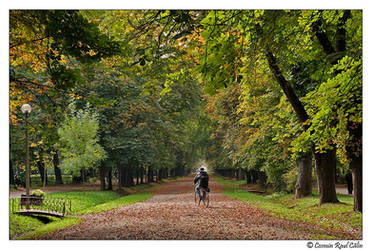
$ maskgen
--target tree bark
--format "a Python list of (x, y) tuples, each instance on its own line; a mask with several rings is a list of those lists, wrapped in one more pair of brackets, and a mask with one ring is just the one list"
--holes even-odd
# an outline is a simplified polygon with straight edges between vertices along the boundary
[(124, 187), (128, 187), (129, 186), (128, 183), (128, 172), (127, 168), (129, 167), (125, 166), (122, 166), (121, 171), (122, 169), (121, 179), (122, 177), (122, 183)]
[(144, 173), (144, 169), (142, 166), (140, 169), (140, 183), (143, 184), (144, 182), (144, 178), (143, 177)]
[(350, 165), (352, 172), (353, 181), (354, 201), (354, 211), (357, 211), (362, 213), (363, 204), (362, 203), (362, 186), (362, 157), (356, 157), (351, 161)]
[(251, 171), (250, 170), (246, 170), (246, 184), (251, 184), (252, 182), (251, 176), (252, 178), (251, 174)]
[(309, 154), (299, 159), (298, 166), (298, 173), (296, 186), (295, 195), (296, 199), (305, 197), (312, 194), (312, 156), (313, 155)]
[(100, 189), (101, 191), (105, 191), (106, 186), (105, 183), (105, 166), (103, 165), (101, 165), (99, 169), (100, 179)]
[(164, 178), (168, 178), (169, 177), (168, 174), (169, 172), (167, 167), (164, 171)]
[(253, 184), (257, 184), (258, 176), (258, 172), (256, 170), (252, 170), (251, 172), (252, 176), (252, 182)]
[(82, 183), (85, 183), (86, 181), (85, 175), (85, 171), (86, 170), (82, 169), (80, 171)]
[(12, 161), (13, 160), (9, 159), (9, 176), (10, 180), (9, 178), (9, 183), (13, 185), (15, 184), (14, 173), (12, 165)]
[(126, 166), (123, 168), (125, 173), (124, 179), (125, 181), (124, 180), (124, 185), (125, 187), (129, 187), (134, 185), (133, 176), (134, 178), (133, 174), (133, 170), (131, 166)]
[(63, 184), (62, 176), (60, 168), (58, 167), (59, 163), (59, 159), (58, 152), (55, 152), (53, 155), (53, 161), (55, 176), (56, 184)]
[(150, 183), (154, 181), (153, 176), (153, 171), (151, 166), (149, 166), (148, 169), (148, 183)]
[(151, 168), (149, 165), (147, 168), (147, 183), (150, 183), (151, 181), (151, 175), (150, 177), (151, 173), (150, 175)]
[(134, 186), (134, 176), (135, 178), (134, 171), (134, 167), (132, 166), (130, 166), (128, 170), (129, 170), (130, 181), (129, 179), (130, 183), (129, 182), (130, 186)]
[(37, 163), (38, 169), (40, 176), (42, 185), (44, 182), (44, 177), (46, 180), (46, 184), (47, 182), (47, 176), (44, 176), (45, 172), (45, 166), (43, 162), (41, 161), (43, 160), (38, 160)]
[(163, 170), (161, 169), (159, 169), (158, 172), (158, 178), (160, 182), (162, 179)]
[(107, 190), (113, 190), (112, 179), (112, 167), (109, 167), (109, 168), (107, 172), (107, 177), (108, 185)]
[(259, 182), (261, 187), (265, 187), (266, 185), (267, 176), (265, 172), (263, 171), (259, 171), (258, 174)]
[(362, 177), (363, 172), (362, 151), (362, 123), (353, 123), (349, 122), (348, 128), (350, 139), (349, 145), (346, 148), (348, 157), (350, 161), (350, 168), (352, 172), (353, 179), (354, 201), (354, 210), (357, 211), (362, 212)]
[(324, 153), (314, 153), (315, 163), (315, 167), (317, 175), (319, 193), (320, 197), (320, 204), (327, 203), (334, 203), (338, 202), (335, 185), (335, 179), (336, 157), (336, 151), (334, 148), (333, 150), (329, 150)]
[(140, 176), (140, 171), (137, 167), (136, 172), (136, 185), (139, 185), (139, 181), (140, 177), (139, 174)]
[(95, 177), (95, 173), (94, 168), (90, 168), (88, 169), (89, 173), (88, 171), (89, 175), (90, 179), (91, 178)]
[(120, 163), (117, 163), (118, 177), (118, 190), (120, 191), (123, 185), (122, 178), (122, 167), (118, 164)]

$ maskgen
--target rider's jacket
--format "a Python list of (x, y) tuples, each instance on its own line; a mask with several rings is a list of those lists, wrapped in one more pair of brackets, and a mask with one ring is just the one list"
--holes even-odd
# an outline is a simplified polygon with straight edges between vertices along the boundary
[(208, 188), (209, 177), (207, 173), (208, 172), (200, 172), (195, 176), (194, 180), (194, 184), (199, 183), (197, 184), (201, 187)]

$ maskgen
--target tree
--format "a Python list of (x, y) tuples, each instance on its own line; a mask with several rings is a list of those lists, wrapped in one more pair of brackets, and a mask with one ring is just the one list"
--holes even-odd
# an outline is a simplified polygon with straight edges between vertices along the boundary
[(96, 23), (90, 22), (82, 16), (80, 11), (72, 10), (10, 10), (9, 44), (10, 64), (10, 88), (9, 92), (10, 100), (10, 118), (11, 126), (18, 126), (20, 119), (19, 107), (26, 102), (30, 103), (33, 107), (33, 115), (36, 110), (40, 119), (33, 120), (39, 137), (44, 144), (38, 144), (39, 149), (47, 153), (53, 153), (56, 182), (62, 184), (61, 172), (59, 168), (59, 156), (55, 145), (58, 140), (57, 128), (66, 111), (65, 107), (66, 99), (70, 98), (70, 87), (83, 82), (80, 72), (82, 64), (90, 64), (104, 58), (120, 52), (120, 43), (112, 41), (109, 37), (104, 35), (100, 32)]
[(97, 114), (89, 109), (89, 105), (86, 109), (75, 110), (75, 108), (72, 104), (70, 107), (70, 115), (66, 115), (64, 120), (58, 130), (58, 134), (60, 137), (60, 142), (61, 144), (60, 149), (62, 158), (61, 167), (62, 169), (72, 171), (75, 175), (81, 171), (79, 170), (85, 170), (96, 165), (100, 161), (106, 159), (106, 153), (98, 143), (98, 139), (97, 134), (99, 127)]
[[(254, 75), (257, 70), (257, 66), (267, 65), (292, 106), (303, 129), (307, 131), (311, 124), (312, 120), (299, 96), (303, 96), (321, 84), (327, 76), (323, 74), (319, 65), (329, 68), (332, 63), (338, 63), (347, 43), (347, 39), (356, 39), (345, 34), (358, 32), (360, 25), (358, 15), (354, 18), (359, 24), (352, 26), (347, 17), (347, 11), (323, 11), (321, 15), (316, 11), (260, 11), (211, 11), (202, 22), (204, 26), (203, 35), (204, 39), (208, 41), (204, 50), (205, 60), (201, 68), (205, 80), (217, 88), (229, 86), (233, 81), (242, 82), (250, 73)], [(317, 169), (321, 203), (328, 202), (337, 202), (334, 181), (334, 172), (336, 161), (336, 146), (332, 145), (323, 151), (318, 150), (317, 142), (313, 141), (306, 145), (302, 144), (301, 148), (297, 148), (297, 152), (305, 152), (308, 148), (313, 152)], [(335, 34), (335, 43), (339, 48), (338, 57), (328, 62), (323, 50), (328, 43), (323, 44), (328, 33)], [(300, 94), (294, 86), (299, 87), (301, 82), (293, 83), (292, 79), (301, 79), (307, 82), (315, 82), (307, 87), (305, 93)], [(322, 29), (316, 29), (319, 18), (327, 18), (327, 23), (322, 25)], [(308, 65), (303, 75), (294, 72), (293, 69), (304, 67), (300, 65)], [(314, 36), (317, 40), (312, 39)]]

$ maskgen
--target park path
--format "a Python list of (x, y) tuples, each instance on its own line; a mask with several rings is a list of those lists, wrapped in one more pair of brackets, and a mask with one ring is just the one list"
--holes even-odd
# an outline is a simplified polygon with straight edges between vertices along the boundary
[(77, 225), (54, 232), (48, 235), (44, 235), (41, 239), (70, 240), (96, 240), (100, 239), (113, 240), (117, 239), (124, 240), (180, 240), (231, 239), (235, 240), (246, 239), (260, 240), (265, 239), (312, 239), (314, 231), (326, 233), (316, 226), (274, 218), (266, 214), (260, 209), (252, 207), (246, 203), (224, 196), (221, 192), (221, 186), (211, 179), (210, 208), (196, 207), (193, 199), (192, 178), (188, 177), (175, 182), (168, 183), (154, 191), (154, 196), (146, 201), (100, 213), (81, 215), (83, 222)]

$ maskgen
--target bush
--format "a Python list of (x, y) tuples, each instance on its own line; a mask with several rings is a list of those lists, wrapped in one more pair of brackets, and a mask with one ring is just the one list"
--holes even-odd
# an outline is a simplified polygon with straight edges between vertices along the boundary
[(39, 189), (32, 191), (31, 195), (37, 196), (39, 197), (43, 197), (47, 194), (46, 193)]
[(266, 165), (264, 170), (267, 176), (267, 182), (271, 184), (274, 190), (274, 192), (279, 192), (284, 190), (286, 186), (286, 184), (284, 180), (283, 181), (283, 176), (286, 172), (288, 168), (285, 164), (278, 164), (274, 166), (272, 165)]
[(297, 168), (293, 168), (283, 175), (284, 181), (286, 184), (286, 190), (291, 193), (294, 193), (295, 189), (295, 184), (296, 186), (298, 172)]
[(94, 183), (98, 181), (100, 179), (97, 177), (91, 177), (93, 178), (89, 178), (88, 182), (90, 183)]
[[(297, 182), (298, 171), (297, 168), (293, 168), (283, 175), (284, 180), (286, 184), (286, 190), (291, 193), (294, 193), (295, 191), (295, 186)], [(313, 167), (312, 174), (312, 185), (313, 187), (317, 185), (317, 178)]]

